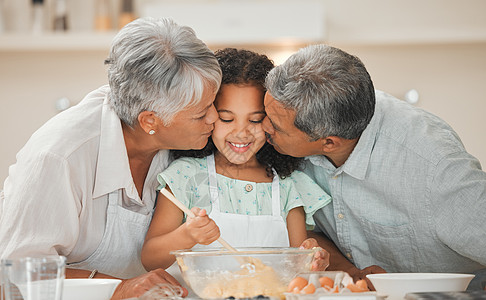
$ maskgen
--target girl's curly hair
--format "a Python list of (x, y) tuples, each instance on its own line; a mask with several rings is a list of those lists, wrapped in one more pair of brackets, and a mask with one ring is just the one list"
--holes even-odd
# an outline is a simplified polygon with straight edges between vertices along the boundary
[[(273, 62), (265, 55), (256, 53), (248, 50), (228, 48), (214, 52), (222, 70), (222, 85), (227, 84), (251, 85), (265, 90), (265, 79), (267, 74), (274, 66)], [(300, 169), (303, 158), (297, 158), (282, 154), (275, 150), (272, 145), (266, 142), (262, 148), (256, 153), (256, 157), (259, 163), (265, 166), (268, 176), (273, 177), (272, 169), (273, 167), (281, 179), (288, 177), (295, 170)], [(172, 150), (171, 152), (174, 159), (182, 157), (188, 157), (203, 158), (212, 154), (217, 150), (211, 138), (209, 138), (208, 143), (202, 150)]]

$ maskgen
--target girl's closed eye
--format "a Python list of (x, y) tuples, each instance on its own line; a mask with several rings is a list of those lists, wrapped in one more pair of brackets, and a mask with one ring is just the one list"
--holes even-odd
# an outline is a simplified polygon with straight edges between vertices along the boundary
[[(235, 120), (233, 119), (227, 119), (219, 117), (220, 121), (224, 122), (225, 123), (229, 123)], [(259, 124), (263, 122), (263, 119), (258, 119), (260, 120), (249, 120), (249, 122), (255, 124)]]
[(257, 120), (250, 120), (250, 123), (258, 124), (262, 123), (264, 118)]

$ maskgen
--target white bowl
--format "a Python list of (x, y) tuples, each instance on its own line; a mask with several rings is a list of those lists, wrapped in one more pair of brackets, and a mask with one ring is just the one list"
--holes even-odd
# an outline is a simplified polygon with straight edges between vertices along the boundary
[(474, 275), (470, 274), (438, 273), (384, 273), (382, 274), (372, 274), (366, 275), (370, 280), (374, 286), (378, 294), (383, 296), (387, 295), (387, 300), (399, 300), (403, 299), (407, 293), (418, 292), (442, 292), (465, 291), (470, 281), (473, 279)]
[(63, 287), (63, 300), (109, 300), (113, 294), (117, 286), (120, 284), (121, 280), (117, 279), (96, 279), (65, 279)]

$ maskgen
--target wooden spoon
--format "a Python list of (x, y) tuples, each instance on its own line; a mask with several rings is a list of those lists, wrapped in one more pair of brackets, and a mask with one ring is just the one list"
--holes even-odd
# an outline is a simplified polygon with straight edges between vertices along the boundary
[[(160, 192), (179, 208), (190, 217), (195, 217), (195, 214), (186, 206), (181, 202), (170, 192), (165, 188), (163, 188)], [(230, 245), (221, 237), (220, 236), (217, 240), (221, 245), (227, 249), (232, 252), (239, 252), (235, 248)]]

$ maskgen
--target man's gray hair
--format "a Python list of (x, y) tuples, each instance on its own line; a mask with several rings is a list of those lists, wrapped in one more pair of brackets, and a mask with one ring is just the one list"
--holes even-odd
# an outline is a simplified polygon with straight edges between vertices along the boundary
[(375, 98), (373, 83), (363, 63), (356, 57), (336, 48), (324, 45), (313, 45), (303, 48), (291, 56), (286, 62), (270, 71), (266, 80), (266, 86), (270, 94), (285, 107), (296, 111), (295, 126), (315, 140), (331, 136), (336, 136), (347, 139), (358, 138), (367, 126), (374, 114)]
[(190, 27), (178, 25), (170, 19), (159, 19), (146, 17), (138, 19), (126, 25), (114, 38), (108, 59), (104, 62), (108, 65), (108, 78), (111, 91), (108, 97), (111, 105), (121, 120), (129, 126), (136, 124), (138, 116), (142, 111), (153, 111), (158, 117), (162, 119), (165, 125), (169, 125), (175, 115), (189, 106), (197, 104), (201, 99), (205, 88), (210, 88), (215, 92), (219, 89), (222, 75), (218, 62), (213, 53), (203, 42), (196, 37), (195, 33)]

